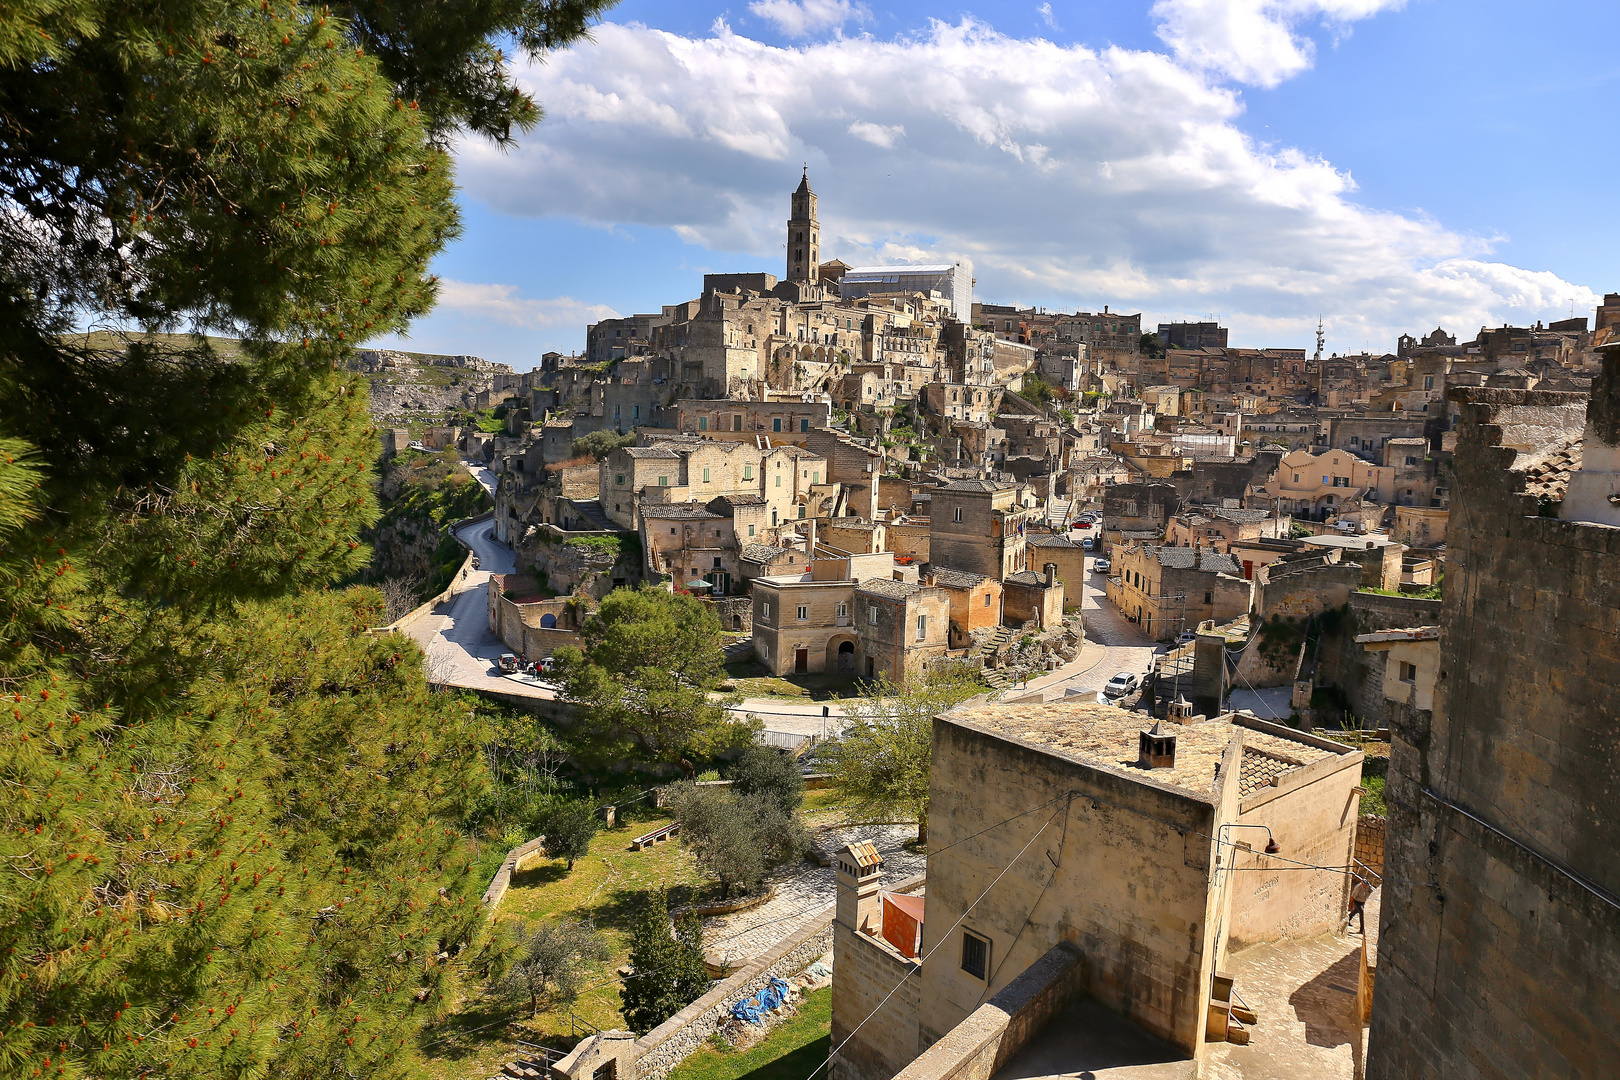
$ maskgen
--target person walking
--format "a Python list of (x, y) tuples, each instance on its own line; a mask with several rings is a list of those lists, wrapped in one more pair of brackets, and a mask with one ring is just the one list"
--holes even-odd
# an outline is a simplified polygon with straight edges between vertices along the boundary
[(1346, 923), (1346, 932), (1348, 932), (1349, 922), (1356, 919), (1360, 919), (1358, 933), (1365, 937), (1365, 904), (1372, 894), (1373, 886), (1362, 876), (1358, 874), (1354, 878), (1350, 892), (1350, 907)]

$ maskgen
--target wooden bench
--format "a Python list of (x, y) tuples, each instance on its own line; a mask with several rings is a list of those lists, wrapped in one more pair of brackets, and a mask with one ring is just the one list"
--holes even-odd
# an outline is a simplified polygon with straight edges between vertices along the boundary
[(659, 842), (667, 840), (679, 834), (680, 822), (674, 822), (630, 840), (630, 851), (640, 851)]

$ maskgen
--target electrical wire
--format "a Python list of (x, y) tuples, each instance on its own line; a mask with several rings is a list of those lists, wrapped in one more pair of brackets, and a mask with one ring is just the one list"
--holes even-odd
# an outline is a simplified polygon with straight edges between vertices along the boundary
[[(944, 933), (932, 948), (917, 962), (919, 968), (950, 939), (954, 931), (973, 910), (1040, 837), (1057, 817), (1056, 813), (1046, 822), (1014, 857)], [(832, 1059), (887, 1002), (912, 973), (908, 971), (891, 989), (879, 1003), (861, 1021), (837, 1047), (830, 1047), (828, 1058), (804, 1079), (812, 1080)]]

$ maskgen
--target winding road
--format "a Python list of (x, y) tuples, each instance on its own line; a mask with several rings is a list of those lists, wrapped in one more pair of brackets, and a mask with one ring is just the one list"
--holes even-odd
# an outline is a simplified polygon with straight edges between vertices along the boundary
[[(530, 677), (500, 675), (494, 661), (508, 650), (489, 628), (487, 588), (492, 573), (514, 573), (516, 566), (513, 550), (493, 537), (493, 522), (484, 519), (456, 532), (478, 557), (478, 567), (459, 574), (449, 598), (399, 628), (423, 647), (431, 681), (472, 689), (550, 700), (559, 696), (554, 686)], [(1099, 690), (1116, 671), (1144, 672), (1151, 666), (1153, 655), (1163, 651), (1105, 601), (1101, 575), (1089, 574), (1081, 590), (1086, 643), (1074, 661), (1029, 682), (1018, 694), (1054, 689), (1081, 692)], [(765, 723), (766, 741), (790, 746), (804, 738), (832, 735), (841, 727), (842, 710), (839, 705), (814, 703), (801, 704), (772, 698), (755, 698), (730, 708), (735, 713), (756, 715)], [(497, 477), (481, 463), (464, 461), (463, 466), (493, 495)]]

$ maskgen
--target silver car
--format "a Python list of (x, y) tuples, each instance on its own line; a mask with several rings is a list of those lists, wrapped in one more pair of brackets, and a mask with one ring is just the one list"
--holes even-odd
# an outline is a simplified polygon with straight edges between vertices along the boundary
[(1117, 673), (1108, 682), (1103, 689), (1104, 698), (1115, 699), (1124, 698), (1137, 689), (1140, 685), (1138, 677), (1134, 674), (1122, 671)]

